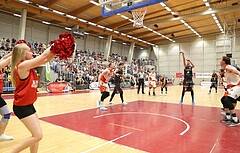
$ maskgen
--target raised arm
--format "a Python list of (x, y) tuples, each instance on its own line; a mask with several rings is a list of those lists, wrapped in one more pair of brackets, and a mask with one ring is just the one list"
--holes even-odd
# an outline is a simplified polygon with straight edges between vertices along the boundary
[(11, 52), (2, 57), (0, 61), (8, 58), (12, 55), (12, 50)]
[(28, 60), (23, 61), (19, 66), (19, 69), (22, 70), (29, 70), (33, 68), (37, 67), (48, 62), (52, 59), (53, 59), (55, 55), (52, 52), (51, 54), (50, 48), (50, 47), (48, 48), (40, 55), (35, 58)]
[(185, 55), (183, 51), (180, 51), (180, 54), (182, 54), (183, 61), (184, 69), (186, 66), (186, 62)]
[(191, 65), (193, 69), (195, 66), (190, 59), (187, 59), (187, 60)]
[(0, 69), (1, 69), (9, 64), (11, 59), (11, 56), (8, 57), (4, 59), (2, 58), (0, 61)]

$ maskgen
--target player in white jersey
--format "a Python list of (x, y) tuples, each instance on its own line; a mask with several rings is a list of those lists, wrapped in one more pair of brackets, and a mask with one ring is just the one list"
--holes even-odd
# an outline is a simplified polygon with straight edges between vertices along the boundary
[(156, 82), (156, 75), (155, 70), (153, 67), (151, 73), (149, 73), (148, 82), (149, 80), (149, 95), (152, 95), (150, 94), (152, 87), (153, 89), (153, 96), (157, 95), (155, 94)]
[(228, 126), (234, 126), (239, 125), (239, 120), (236, 115), (235, 108), (236, 98), (237, 100), (240, 96), (240, 73), (235, 67), (231, 65), (230, 58), (223, 56), (221, 61), (220, 63), (222, 67), (223, 69), (224, 67), (224, 76), (226, 80), (227, 86), (227, 91), (223, 97), (221, 99), (226, 115), (224, 119), (220, 121), (224, 121), (228, 122), (225, 124)]

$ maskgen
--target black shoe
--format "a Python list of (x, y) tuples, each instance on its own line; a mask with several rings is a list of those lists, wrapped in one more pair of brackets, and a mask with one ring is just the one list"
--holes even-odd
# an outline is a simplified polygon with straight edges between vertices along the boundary
[(227, 122), (226, 125), (227, 126), (231, 126), (232, 127), (240, 125), (239, 120), (238, 119), (236, 123), (233, 119), (231, 122)]
[(149, 95), (150, 97), (150, 93), (149, 91)]
[(146, 94), (144, 92), (141, 94)]
[(224, 118), (219, 121), (222, 122), (232, 122), (233, 121), (232, 117), (231, 119), (229, 119), (226, 117), (224, 117)]
[(154, 91), (153, 96), (156, 96), (155, 92)]

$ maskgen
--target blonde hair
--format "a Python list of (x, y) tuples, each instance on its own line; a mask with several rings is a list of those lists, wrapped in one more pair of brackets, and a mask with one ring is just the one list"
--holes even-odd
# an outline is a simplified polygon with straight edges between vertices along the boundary
[(26, 50), (30, 49), (29, 48), (26, 44), (22, 43), (23, 44), (19, 44), (14, 47), (13, 50), (11, 62), (11, 77), (12, 75), (11, 79), (13, 87), (16, 87), (15, 74), (14, 69), (15, 71), (15, 67), (20, 61), (24, 61), (25, 60)]

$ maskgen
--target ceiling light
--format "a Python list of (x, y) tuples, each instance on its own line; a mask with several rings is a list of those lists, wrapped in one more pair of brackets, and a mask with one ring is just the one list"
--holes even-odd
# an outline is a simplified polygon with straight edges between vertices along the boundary
[(159, 4), (162, 5), (164, 7), (166, 7), (166, 4), (162, 2)]
[(56, 10), (53, 10), (53, 12), (61, 15), (64, 15), (64, 13)]
[(37, 4), (39, 8), (41, 8), (45, 10), (49, 10), (49, 8), (44, 6), (40, 5)]
[(210, 5), (207, 1), (205, 4), (208, 8)]
[(95, 5), (99, 6), (100, 4), (92, 0), (89, 2)]
[(17, 14), (12, 14), (17, 17), (21, 17), (21, 15)]
[(100, 39), (103, 39), (105, 37), (99, 36)]
[(172, 11), (169, 7), (165, 7), (165, 8), (167, 11), (172, 12)]
[(108, 28), (106, 28), (106, 30), (110, 31), (114, 31), (112, 29)]
[(87, 21), (83, 19), (78, 18), (79, 21), (86, 23)]
[(49, 25), (50, 25), (50, 23), (45, 21), (42, 21), (42, 23)]
[(103, 29), (106, 27), (99, 25), (96, 26)]
[(65, 29), (71, 31), (73, 29), (66, 27), (65, 28)]
[(71, 15), (66, 14), (66, 17), (68, 17), (72, 19), (76, 19), (77, 18)]
[(129, 19), (129, 18), (123, 15), (120, 16), (125, 19)]
[(20, 1), (28, 4), (32, 2), (25, 0), (18, 0)]
[(94, 26), (97, 25), (97, 24), (90, 22), (87, 23)]
[(181, 19), (180, 22), (185, 23), (185, 21)]
[(199, 34), (189, 25), (188, 26), (188, 22), (187, 24), (184, 20), (179, 20), (187, 27), (194, 33), (199, 36), (201, 35)]

